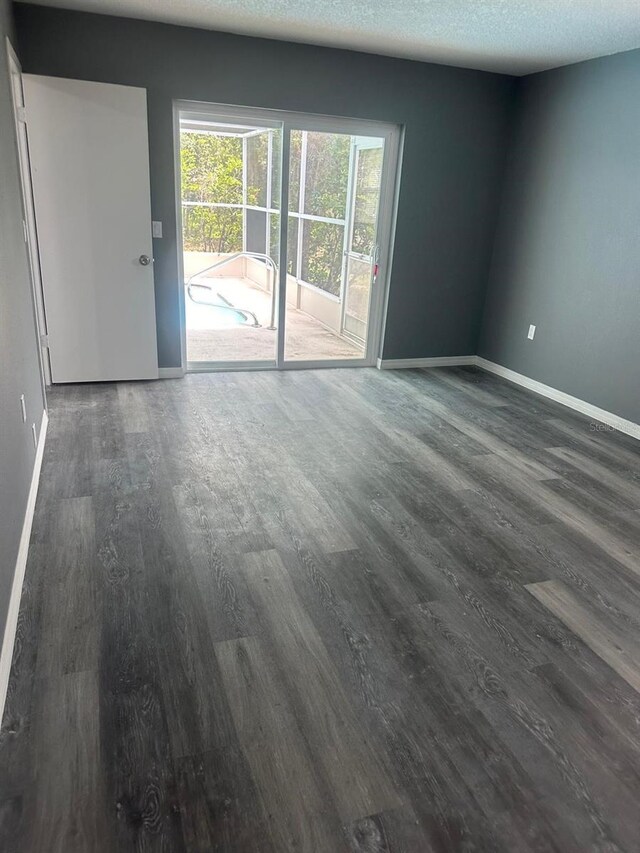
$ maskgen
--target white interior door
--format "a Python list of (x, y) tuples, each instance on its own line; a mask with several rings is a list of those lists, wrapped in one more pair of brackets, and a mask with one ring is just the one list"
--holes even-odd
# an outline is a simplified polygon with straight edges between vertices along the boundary
[(153, 275), (146, 91), (141, 88), (29, 75), (23, 77), (32, 176), (51, 369), (53, 383), (158, 378)]

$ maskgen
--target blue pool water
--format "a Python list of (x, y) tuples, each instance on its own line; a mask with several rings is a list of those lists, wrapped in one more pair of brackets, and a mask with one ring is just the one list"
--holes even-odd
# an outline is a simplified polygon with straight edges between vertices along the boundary
[(198, 301), (196, 302), (190, 298), (188, 291), (186, 293), (186, 300), (187, 326), (192, 329), (225, 329), (232, 328), (242, 325), (251, 324), (251, 319), (242, 312), (226, 304), (222, 298), (213, 291), (209, 292), (204, 290), (196, 293)]
[(243, 313), (225, 306), (223, 302), (207, 304), (206, 309), (208, 317), (213, 325), (209, 328), (226, 328), (245, 324), (247, 319)]

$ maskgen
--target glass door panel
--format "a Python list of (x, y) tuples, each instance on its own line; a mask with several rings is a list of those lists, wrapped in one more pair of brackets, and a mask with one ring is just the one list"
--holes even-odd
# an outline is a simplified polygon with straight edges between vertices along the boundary
[(348, 258), (343, 321), (343, 330), (350, 336), (364, 343), (366, 336), (369, 308), (372, 274), (371, 259), (364, 260), (349, 254)]
[(377, 278), (380, 240), (383, 278), (388, 281), (392, 218), (391, 206), (400, 135), (392, 126), (353, 119), (187, 103), (178, 105), (180, 158), (186, 366), (189, 371), (239, 367), (290, 367), (340, 364), (371, 365), (378, 353), (384, 304)]
[(277, 348), (276, 311), (280, 212), (281, 127), (264, 127), (247, 123), (234, 124), (214, 119), (180, 115), (180, 156), (182, 199), (182, 223), (187, 363), (192, 370), (238, 363), (275, 365)]
[(365, 359), (373, 264), (372, 259), (375, 249), (384, 139), (357, 137), (350, 134), (301, 130), (291, 130), (289, 174), (286, 313), (284, 361), (319, 362)]
[(350, 222), (346, 260), (346, 276), (343, 317), (343, 332), (364, 344), (367, 330), (372, 281), (376, 274), (377, 224), (383, 157), (383, 140), (372, 138), (357, 138), (354, 142), (354, 181), (351, 201)]

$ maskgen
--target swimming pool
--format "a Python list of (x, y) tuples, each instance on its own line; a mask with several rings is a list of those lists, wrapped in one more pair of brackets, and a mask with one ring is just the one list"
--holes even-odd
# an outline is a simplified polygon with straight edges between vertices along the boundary
[(229, 302), (223, 296), (207, 286), (192, 283), (190, 288), (186, 288), (188, 301), (187, 310), (189, 317), (188, 327), (192, 328), (211, 329), (226, 329), (244, 325), (255, 327), (259, 325), (255, 316), (251, 312), (239, 310)]

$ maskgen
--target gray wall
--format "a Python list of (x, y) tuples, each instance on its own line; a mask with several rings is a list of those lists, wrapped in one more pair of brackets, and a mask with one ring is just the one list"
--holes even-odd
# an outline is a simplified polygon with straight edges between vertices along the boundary
[[(5, 42), (5, 35), (12, 35), (7, 0), (0, 0), (0, 644), (3, 635), (12, 582), (35, 456), (31, 428), (33, 422), (40, 428), (44, 402), (40, 385), (38, 357), (28, 264), (22, 229), (22, 206)], [(27, 425), (22, 420), (19, 397), (25, 393), (27, 412)]]
[[(516, 113), (479, 351), (482, 356), (633, 421), (640, 422), (640, 51), (632, 51), (524, 78), (519, 82)], [(526, 335), (530, 322), (537, 325), (535, 340), (528, 342)]]
[(188, 99), (359, 117), (406, 125), (404, 179), (401, 189), (393, 273), (384, 350), (385, 358), (475, 354), (498, 205), (498, 193), (505, 152), (505, 137), (515, 80), (485, 73), (363, 54), (19, 4), (15, 11), (24, 68), (28, 72), (142, 86), (148, 90), (153, 218), (163, 220), (165, 238), (154, 246), (160, 366), (179, 365), (178, 295), (172, 141), (172, 99)]

